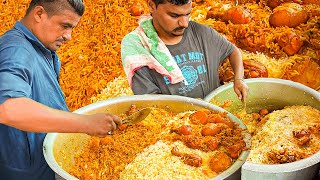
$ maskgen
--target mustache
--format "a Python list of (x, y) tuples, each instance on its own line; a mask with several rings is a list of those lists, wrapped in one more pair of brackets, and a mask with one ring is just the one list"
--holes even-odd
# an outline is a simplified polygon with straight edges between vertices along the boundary
[(174, 29), (174, 31), (178, 31), (186, 29), (186, 27), (178, 27)]
[(63, 44), (67, 42), (67, 39), (63, 38), (58, 38), (60, 39), (55, 40), (61, 42)]

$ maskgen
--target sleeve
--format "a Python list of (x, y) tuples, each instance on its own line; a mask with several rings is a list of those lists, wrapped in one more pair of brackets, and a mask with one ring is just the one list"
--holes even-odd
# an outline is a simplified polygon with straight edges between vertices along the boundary
[(221, 62), (229, 56), (230, 56), (233, 51), (235, 47), (235, 46), (222, 35), (212, 28), (210, 28), (211, 30), (212, 37), (214, 42), (216, 42), (215, 45), (217, 46), (219, 54), (220, 54), (220, 62)]
[(32, 79), (31, 69), (32, 71), (31, 63), (28, 63), (28, 59), (33, 56), (23, 47), (17, 46), (11, 46), (0, 50), (0, 105), (5, 101), (10, 98), (25, 97), (31, 97), (31, 86)]
[(133, 91), (135, 95), (150, 94), (160, 94), (161, 92), (160, 90), (153, 80), (153, 78), (148, 67), (143, 67), (137, 70), (136, 70), (132, 79), (132, 91)]

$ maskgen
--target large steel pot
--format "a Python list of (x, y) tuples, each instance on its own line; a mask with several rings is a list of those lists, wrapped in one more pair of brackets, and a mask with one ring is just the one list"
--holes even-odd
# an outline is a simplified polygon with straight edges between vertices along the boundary
[[(249, 112), (256, 112), (263, 108), (267, 108), (271, 110), (281, 109), (285, 106), (294, 105), (309, 105), (320, 110), (320, 93), (308, 87), (296, 82), (281, 79), (265, 78), (257, 78), (253, 79), (246, 79), (245, 82), (250, 87), (246, 110)], [(242, 166), (241, 175), (242, 179), (247, 180), (311, 180), (315, 175), (319, 173), (320, 161), (320, 150), (319, 152), (308, 158), (291, 163), (275, 165), (266, 165), (247, 162)], [(225, 101), (228, 100), (232, 102), (231, 106), (225, 109), (231, 112), (235, 112), (242, 108), (242, 102), (239, 100), (234, 92), (232, 83), (225, 85), (218, 88), (208, 95), (204, 100), (213, 103), (221, 104)]]
[[(99, 112), (107, 112), (115, 114), (120, 114), (126, 112), (132, 104), (136, 104), (138, 108), (143, 107), (157, 107), (164, 108), (172, 112), (181, 112), (191, 110), (195, 110), (203, 108), (220, 111), (225, 111), (224, 109), (204, 101), (180, 96), (162, 95), (137, 95), (133, 96), (120, 97), (99, 102), (86, 106), (75, 111), (75, 113), (84, 114), (91, 114)], [(90, 137), (85, 134), (74, 134), (48, 133), (44, 141), (43, 148), (44, 157), (49, 165), (57, 174), (63, 178), (72, 180), (77, 179), (68, 173), (68, 169), (72, 166), (75, 154), (79, 153)], [(248, 156), (249, 152), (247, 151), (243, 151), (236, 162), (228, 169), (213, 179), (240, 179), (240, 168)], [(230, 113), (227, 113), (231, 120), (239, 124), (241, 128), (247, 129), (246, 127), (240, 120)], [(246, 137), (245, 141), (248, 148), (250, 145), (250, 136), (246, 131), (244, 133)]]

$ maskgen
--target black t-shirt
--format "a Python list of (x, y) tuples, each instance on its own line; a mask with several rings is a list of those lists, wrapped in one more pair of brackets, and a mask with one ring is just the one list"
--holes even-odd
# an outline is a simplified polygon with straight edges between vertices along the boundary
[(189, 25), (184, 34), (182, 40), (178, 44), (172, 45), (167, 45), (168, 48), (171, 54), (180, 68), (184, 76), (188, 83), (187, 85), (183, 82), (175, 84), (170, 84), (168, 78), (163, 76), (154, 70), (152, 70), (147, 67), (143, 67), (135, 71), (135, 73), (132, 79), (132, 89), (135, 94), (165, 94), (178, 95), (196, 98), (203, 98), (220, 85), (218, 72), (219, 64), (232, 53), (234, 49), (234, 45), (212, 28), (192, 21), (190, 21)]

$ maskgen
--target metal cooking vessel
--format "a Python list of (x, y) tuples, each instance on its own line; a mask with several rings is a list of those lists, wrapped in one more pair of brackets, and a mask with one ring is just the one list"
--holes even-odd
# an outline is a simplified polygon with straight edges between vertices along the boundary
[[(296, 82), (281, 79), (265, 78), (256, 78), (252, 79), (246, 79), (245, 82), (250, 88), (247, 100), (247, 112), (256, 112), (263, 108), (267, 108), (271, 110), (281, 109), (285, 106), (294, 105), (309, 105), (320, 110), (320, 93), (308, 87)], [(320, 161), (320, 151), (311, 157), (291, 163), (274, 165), (266, 165), (247, 162), (246, 161), (242, 167), (241, 174), (242, 179), (247, 180), (288, 180), (311, 180), (315, 175), (319, 173)], [(237, 97), (233, 90), (233, 85), (231, 82), (230, 84), (224, 85), (211, 92), (204, 100), (213, 103), (221, 104), (225, 101), (228, 100), (232, 101), (232, 105), (226, 109), (231, 113), (243, 108), (242, 103)]]
[[(133, 103), (139, 108), (146, 107), (159, 107), (175, 113), (191, 110), (195, 110), (203, 108), (220, 111), (225, 111), (224, 109), (204, 101), (186, 97), (169, 95), (136, 95), (134, 96), (125, 96), (102, 101), (86, 106), (75, 111), (74, 113), (85, 114), (91, 114), (99, 112), (107, 112), (115, 114), (120, 114), (126, 112)], [(73, 180), (78, 179), (67, 172), (74, 162), (73, 161), (74, 155), (80, 152), (90, 137), (86, 134), (52, 133), (48, 133), (44, 141), (43, 148), (44, 156), (48, 164), (57, 174), (63, 178)], [(243, 151), (236, 162), (228, 169), (214, 178), (215, 180), (222, 179), (240, 179), (240, 169), (242, 165), (248, 157), (249, 151)], [(246, 129), (246, 127), (240, 120), (230, 113), (227, 115), (242, 128)], [(246, 138), (245, 141), (249, 149), (250, 146), (250, 133), (244, 132)]]

